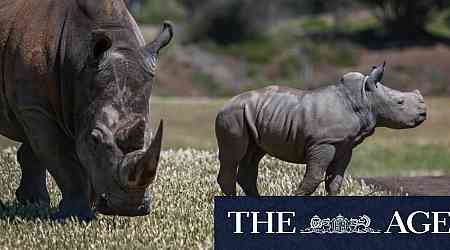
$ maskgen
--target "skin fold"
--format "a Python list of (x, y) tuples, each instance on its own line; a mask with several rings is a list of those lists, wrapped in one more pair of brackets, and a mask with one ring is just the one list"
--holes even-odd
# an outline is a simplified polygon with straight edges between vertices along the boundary
[(367, 77), (360, 73), (347, 73), (338, 84), (311, 91), (305, 91), (279, 86), (272, 86), (240, 94), (226, 103), (217, 116), (215, 128), (219, 151), (220, 168), (217, 180), (223, 192), (227, 195), (236, 195), (236, 181), (248, 196), (260, 196), (257, 187), (258, 165), (263, 156), (267, 154), (285, 161), (293, 163), (306, 164), (306, 173), (297, 190), (295, 195), (311, 195), (324, 180), (328, 195), (335, 195), (339, 192), (346, 169), (352, 156), (352, 149), (361, 143), (367, 137), (373, 134), (376, 127), (386, 127), (396, 129), (414, 128), (426, 120), (426, 106), (423, 98), (418, 90), (411, 92), (402, 92), (388, 88), (381, 83), (386, 64), (375, 66)]
[(46, 186), (46, 170), (53, 176), (62, 193), (62, 199), (56, 219), (71, 216), (89, 219), (94, 217), (93, 209), (106, 214), (132, 216), (149, 214), (150, 210), (150, 198), (147, 188), (154, 180), (158, 163), (162, 137), (162, 123), (155, 135), (150, 127), (150, 97), (160, 49), (166, 46), (173, 36), (172, 25), (165, 22), (160, 33), (153, 42), (146, 44), (136, 23), (128, 11), (123, 0), (3, 0), (0, 4), (0, 134), (22, 143), (17, 154), (22, 171), (22, 178), (16, 194), (20, 202), (49, 206), (49, 198)]

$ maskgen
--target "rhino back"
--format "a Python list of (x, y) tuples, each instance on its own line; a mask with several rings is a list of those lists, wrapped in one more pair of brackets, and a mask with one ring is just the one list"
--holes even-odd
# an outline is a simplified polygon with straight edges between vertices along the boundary
[(257, 144), (269, 154), (286, 161), (297, 163), (305, 163), (305, 153), (308, 147), (317, 144), (329, 143), (333, 144), (350, 141), (356, 134), (359, 125), (354, 115), (346, 108), (341, 96), (337, 94), (334, 86), (314, 91), (302, 91), (285, 87), (272, 86), (259, 90), (245, 93), (232, 99), (225, 109), (229, 112), (240, 107), (244, 110), (246, 122)]
[(144, 40), (135, 22), (124, 5), (115, 0), (103, 1), (110, 5), (105, 8), (95, 18), (88, 18), (78, 5), (76, 0), (5, 0), (0, 3), (0, 69), (1, 73), (0, 106), (1, 110), (0, 115), (11, 120), (4, 114), (13, 113), (20, 116), (20, 109), (32, 107), (37, 108), (53, 118), (68, 135), (73, 136), (75, 130), (74, 122), (77, 118), (77, 112), (81, 112), (79, 106), (86, 104), (86, 96), (82, 96), (80, 89), (87, 86), (78, 86), (76, 80), (80, 78), (80, 73), (86, 67), (93, 30), (102, 30), (116, 40), (130, 41), (135, 46), (144, 46)]

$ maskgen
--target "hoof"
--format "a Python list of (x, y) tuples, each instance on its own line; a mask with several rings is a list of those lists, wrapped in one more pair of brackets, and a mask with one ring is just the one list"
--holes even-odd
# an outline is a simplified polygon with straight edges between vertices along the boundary
[(16, 190), (16, 196), (18, 201), (23, 205), (27, 205), (31, 204), (38, 207), (45, 208), (49, 208), (50, 206), (50, 200), (49, 196), (47, 192), (44, 193), (40, 192), (39, 193), (26, 191), (24, 189), (20, 188)]
[(68, 219), (74, 219), (80, 222), (90, 222), (96, 219), (95, 213), (91, 211), (81, 211), (78, 213), (71, 212), (71, 213), (66, 212), (62, 211), (60, 211), (51, 215), (50, 216), (50, 220), (52, 220), (60, 223), (64, 222)]

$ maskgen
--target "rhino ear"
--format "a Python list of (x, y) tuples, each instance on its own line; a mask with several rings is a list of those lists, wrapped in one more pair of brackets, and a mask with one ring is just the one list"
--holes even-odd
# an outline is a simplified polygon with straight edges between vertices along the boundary
[(369, 76), (371, 78), (376, 82), (381, 82), (383, 77), (385, 67), (386, 63), (385, 61), (383, 64), (373, 67), (373, 68)]
[(381, 82), (384, 74), (384, 71), (386, 63), (385, 61), (383, 64), (376, 66), (374, 66), (368, 76), (366, 83), (366, 90), (370, 90), (376, 88), (377, 88), (377, 83)]
[(150, 54), (155, 54), (159, 53), (159, 51), (170, 43), (173, 37), (173, 25), (170, 21), (165, 21), (160, 32), (153, 42), (151, 42), (145, 46), (145, 50)]
[(158, 58), (159, 51), (170, 43), (173, 37), (173, 26), (171, 22), (165, 21), (163, 24), (161, 31), (154, 41), (151, 42), (144, 47), (144, 50), (147, 56), (147, 62), (148, 62), (150, 66), (153, 73), (156, 69)]

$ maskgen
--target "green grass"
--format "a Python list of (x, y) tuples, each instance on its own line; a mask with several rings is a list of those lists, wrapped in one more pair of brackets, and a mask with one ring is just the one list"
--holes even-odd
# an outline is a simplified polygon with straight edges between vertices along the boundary
[(406, 144), (401, 147), (384, 147), (378, 144), (367, 145), (357, 149), (350, 165), (351, 172), (355, 175), (377, 176), (384, 175), (405, 175), (409, 176), (428, 175), (446, 175), (450, 174), (450, 152), (449, 148), (442, 145), (424, 145)]
[(154, 126), (158, 123), (161, 118), (165, 123), (165, 130), (163, 142), (163, 147), (166, 149), (193, 148), (200, 149), (215, 149), (217, 144), (214, 131), (215, 117), (218, 111), (222, 106), (225, 101), (218, 99), (190, 99), (168, 98), (155, 98), (152, 107), (152, 111)]

